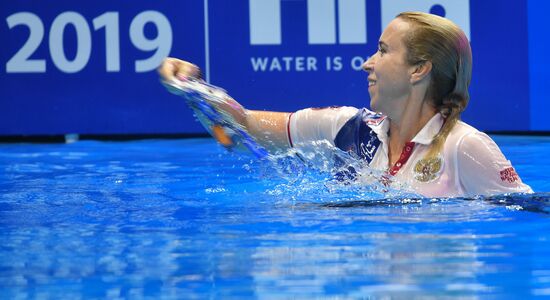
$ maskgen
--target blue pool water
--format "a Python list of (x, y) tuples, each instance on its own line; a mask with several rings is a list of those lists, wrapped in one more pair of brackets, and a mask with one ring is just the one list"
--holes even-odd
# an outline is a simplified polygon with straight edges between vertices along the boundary
[(324, 175), (292, 163), (281, 163), (278, 167), (268, 166), (247, 156), (229, 154), (210, 139), (156, 140), (125, 142), (83, 141), (71, 144), (0, 144), (0, 299), (118, 299), (293, 298), (369, 299), (414, 298), (525, 298), (550, 296), (550, 193), (550, 137), (494, 137), (524, 180), (534, 188), (536, 194), (466, 199), (422, 199), (411, 197), (382, 199), (380, 195), (367, 189), (331, 184)]

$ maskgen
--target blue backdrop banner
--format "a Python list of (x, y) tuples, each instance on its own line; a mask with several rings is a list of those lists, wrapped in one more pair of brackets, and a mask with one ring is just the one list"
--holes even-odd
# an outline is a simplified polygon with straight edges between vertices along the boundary
[(400, 0), (239, 0), (231, 1), (195, 0), (185, 1), (105, 0), (89, 2), (19, 0), (0, 3), (0, 34), (2, 70), (0, 74), (0, 135), (32, 135), (73, 133), (98, 134), (198, 133), (203, 131), (179, 97), (168, 94), (159, 83), (155, 69), (166, 55), (175, 56), (194, 62), (202, 68), (207, 80), (225, 89), (248, 108), (282, 111), (293, 111), (301, 108), (340, 105), (369, 107), (366, 75), (360, 68), (363, 61), (376, 51), (378, 39), (384, 27), (398, 12), (412, 10), (430, 12), (447, 17), (462, 27), (470, 39), (474, 55), (474, 66), (470, 105), (463, 116), (464, 120), (482, 130), (550, 131), (550, 124), (539, 107), (543, 106), (541, 82), (548, 78), (548, 72), (538, 65), (544, 58), (536, 39), (542, 17), (536, 8), (546, 5), (536, 1)]

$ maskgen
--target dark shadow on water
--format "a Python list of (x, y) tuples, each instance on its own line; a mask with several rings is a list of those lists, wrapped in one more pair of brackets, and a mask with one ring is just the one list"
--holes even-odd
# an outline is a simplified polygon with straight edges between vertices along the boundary
[(469, 201), (482, 201), (499, 206), (513, 207), (519, 210), (546, 214), (550, 214), (550, 192), (543, 193), (523, 194), (524, 193), (498, 195), (492, 196), (461, 197), (453, 198), (396, 198), (373, 200), (358, 200), (329, 203), (324, 203), (319, 206), (326, 208), (346, 208), (387, 206), (425, 204), (446, 202)]

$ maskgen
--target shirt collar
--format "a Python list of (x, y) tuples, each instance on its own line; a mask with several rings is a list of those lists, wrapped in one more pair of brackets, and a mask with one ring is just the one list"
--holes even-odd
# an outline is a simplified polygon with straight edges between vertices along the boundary
[(380, 140), (385, 144), (387, 141), (389, 126), (388, 118), (380, 113), (376, 113), (364, 108), (363, 111), (363, 120), (374, 132), (379, 140)]
[[(443, 117), (440, 113), (436, 113), (426, 124), (411, 141), (412, 142), (420, 144), (429, 145), (432, 141), (435, 136), (441, 129), (445, 121)], [(387, 141), (389, 126), (389, 122), (388, 118), (384, 118), (381, 122), (375, 125), (368, 125), (376, 134), (379, 139), (383, 142)]]
[(438, 113), (432, 117), (420, 131), (412, 140), (411, 142), (421, 144), (428, 145), (432, 142), (434, 137), (438, 134), (442, 127), (445, 121), (443, 117), (440, 113)]

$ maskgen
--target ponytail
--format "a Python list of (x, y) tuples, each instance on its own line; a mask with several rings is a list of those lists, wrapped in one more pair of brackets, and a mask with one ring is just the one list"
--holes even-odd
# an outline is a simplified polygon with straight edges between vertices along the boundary
[(412, 31), (404, 40), (407, 50), (407, 60), (412, 66), (420, 61), (432, 61), (432, 81), (426, 96), (433, 101), (433, 105), (445, 120), (440, 131), (434, 138), (425, 159), (434, 158), (439, 154), (447, 137), (460, 118), (469, 101), (468, 88), (471, 80), (472, 58), (470, 44), (463, 31), (455, 24), (447, 19), (435, 15), (418, 12), (405, 12), (396, 16), (412, 24)]
[(442, 148), (447, 137), (453, 128), (460, 118), (461, 113), (465, 108), (468, 101), (463, 98), (459, 95), (454, 93), (452, 93), (442, 100), (443, 103), (440, 108), (440, 112), (444, 119), (443, 126), (433, 139), (428, 152), (425, 157), (426, 159), (435, 158), (440, 152)]

